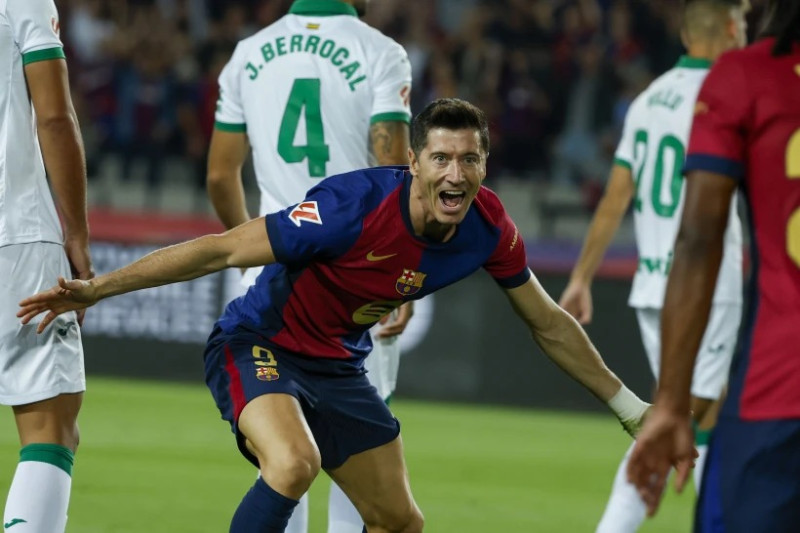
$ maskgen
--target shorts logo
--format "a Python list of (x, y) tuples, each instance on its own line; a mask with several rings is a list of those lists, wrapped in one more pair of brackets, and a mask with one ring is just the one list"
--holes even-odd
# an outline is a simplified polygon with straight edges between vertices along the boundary
[(262, 381), (271, 381), (279, 379), (279, 375), (276, 368), (272, 367), (257, 367), (256, 372), (256, 378)]
[(76, 325), (74, 322), (68, 322), (64, 327), (60, 327), (56, 330), (58, 334), (62, 337), (66, 337), (69, 333), (70, 329)]
[(369, 303), (362, 306), (352, 313), (352, 321), (361, 325), (372, 324), (379, 321), (382, 317), (390, 313), (402, 304), (403, 300), (393, 300), (389, 301), (378, 301)]
[(256, 378), (262, 381), (273, 381), (279, 379), (279, 374), (277, 370), (278, 363), (271, 350), (255, 345), (252, 348), (252, 354), (254, 359), (254, 364), (256, 368)]
[(717, 345), (713, 345), (708, 347), (708, 351), (711, 353), (717, 354), (722, 352), (725, 348), (725, 343), (721, 343)]
[(397, 279), (395, 287), (398, 293), (404, 296), (409, 296), (417, 293), (422, 287), (426, 274), (413, 271), (409, 269), (403, 269), (403, 274)]
[(317, 201), (306, 201), (298, 204), (289, 214), (289, 219), (299, 228), (302, 222), (308, 222), (320, 225), (322, 225), (321, 217), (319, 213)]

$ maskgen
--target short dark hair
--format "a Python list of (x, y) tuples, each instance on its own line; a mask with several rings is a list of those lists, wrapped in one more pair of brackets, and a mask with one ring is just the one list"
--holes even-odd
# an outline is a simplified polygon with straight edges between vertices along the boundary
[(413, 151), (418, 156), (427, 144), (429, 130), (436, 128), (441, 128), (453, 130), (464, 129), (474, 129), (479, 132), (481, 147), (487, 155), (490, 147), (488, 124), (486, 117), (483, 111), (467, 101), (455, 98), (441, 98), (430, 103), (417, 115), (413, 118), (410, 128), (410, 144)]
[(800, 43), (800, 2), (797, 0), (772, 0), (768, 5), (768, 13), (766, 21), (766, 25), (761, 35), (775, 37), (775, 43), (773, 47), (772, 54), (776, 56), (788, 54), (791, 52), (792, 48), (795, 43)]

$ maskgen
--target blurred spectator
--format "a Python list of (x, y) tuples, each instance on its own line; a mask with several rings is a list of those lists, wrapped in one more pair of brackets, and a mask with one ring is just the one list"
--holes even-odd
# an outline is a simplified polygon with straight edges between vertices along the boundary
[[(602, 179), (627, 106), (640, 88), (675, 61), (682, 51), (679, 38), (679, 12), (674, 0), (374, 0), (366, 21), (402, 43), (409, 53), (415, 80), (412, 104), (417, 111), (433, 97), (458, 96), (475, 102), (489, 114), (492, 132), (491, 179), (534, 177), (582, 186)], [(75, 59), (71, 64), (76, 103), (83, 120), (91, 173), (98, 172), (97, 160), (114, 152), (128, 176), (138, 163), (145, 164), (144, 178), (154, 191), (162, 184), (164, 163), (169, 157), (181, 162), (200, 190), (203, 183), (203, 167), (217, 93), (216, 80), (220, 67), (231, 55), (235, 42), (284, 15), (292, 0), (63, 0), (64, 40)]]

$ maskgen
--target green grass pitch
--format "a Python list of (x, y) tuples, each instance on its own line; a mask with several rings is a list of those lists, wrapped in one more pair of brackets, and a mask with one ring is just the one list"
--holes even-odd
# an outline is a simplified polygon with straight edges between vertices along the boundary
[[(616, 467), (629, 441), (611, 416), (427, 403), (397, 399), (391, 406), (401, 421), (413, 492), (426, 517), (426, 531), (452, 533), (522, 532), (565, 533), (592, 532), (602, 512)], [(201, 386), (100, 379), (90, 379), (80, 420), (82, 443), (76, 460), (68, 533), (188, 533), (225, 532), (237, 503), (254, 480), (255, 470), (239, 455), (226, 423), (220, 420), (209, 393)], [(643, 527), (642, 532), (688, 532), (694, 492), (690, 488), (682, 495), (669, 494), (658, 516)], [(0, 495), (3, 501), (15, 467), (19, 447), (10, 409), (5, 409), (5, 416), (0, 417)], [(328, 480), (323, 473), (311, 489), (311, 533), (324, 532)]]

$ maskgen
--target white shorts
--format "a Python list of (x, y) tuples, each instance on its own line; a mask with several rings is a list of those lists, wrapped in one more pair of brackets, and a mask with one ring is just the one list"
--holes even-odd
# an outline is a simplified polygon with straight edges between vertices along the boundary
[[(718, 399), (726, 385), (731, 361), (736, 344), (742, 309), (741, 304), (713, 304), (711, 310), (708, 323), (696, 360), (691, 389), (692, 395), (699, 398)], [(641, 308), (636, 310), (643, 343), (654, 376), (658, 379), (660, 364), (660, 353), (661, 309)]]
[(0, 297), (3, 302), (0, 309), (0, 405), (21, 405), (52, 398), (60, 394), (81, 392), (85, 390), (84, 361), (80, 330), (78, 326), (76, 313), (72, 312), (61, 315), (41, 334), (36, 333), (37, 324), (43, 319), (43, 313), (24, 327), (16, 316), (19, 300), (54, 286), (59, 275), (69, 278), (71, 274), (67, 258), (61, 244), (37, 242), (0, 247)]

